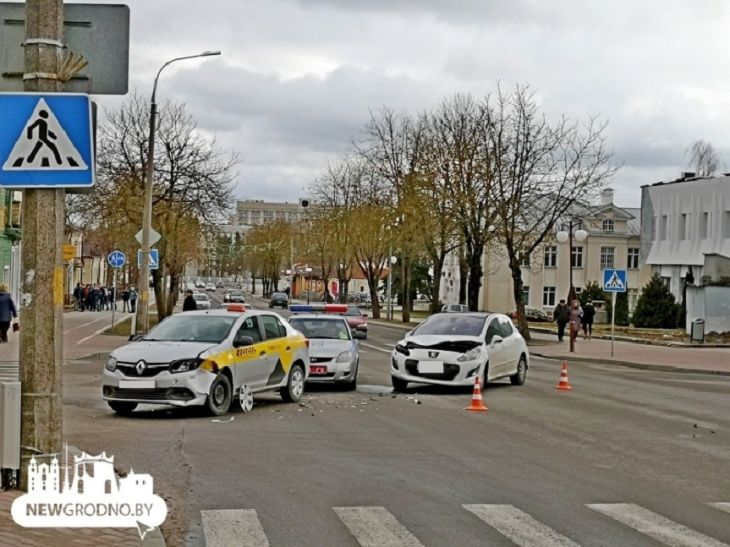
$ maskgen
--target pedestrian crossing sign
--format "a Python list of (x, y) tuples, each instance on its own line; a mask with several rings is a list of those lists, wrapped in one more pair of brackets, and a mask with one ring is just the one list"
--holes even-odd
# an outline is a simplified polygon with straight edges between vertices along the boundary
[(620, 269), (605, 269), (603, 272), (603, 290), (606, 292), (626, 292), (627, 288), (627, 271)]
[(91, 187), (95, 181), (92, 130), (91, 102), (88, 95), (55, 93), (51, 94), (26, 93), (20, 94), (0, 93), (0, 123), (3, 129), (0, 133), (0, 186), (19, 188), (46, 188)]
[[(159, 253), (158, 249), (152, 248), (149, 255), (149, 270), (155, 269), (159, 269)], [(138, 267), (141, 267), (142, 261), (142, 251), (138, 249)]]

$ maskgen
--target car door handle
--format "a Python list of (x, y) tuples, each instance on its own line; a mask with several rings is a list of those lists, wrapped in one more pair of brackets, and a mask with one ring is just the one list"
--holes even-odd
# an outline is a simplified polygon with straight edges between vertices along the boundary
[(288, 346), (284, 349), (287, 351), (291, 351), (291, 347), (289, 346)]
[(264, 356), (266, 353), (266, 351), (261, 351), (259, 354), (260, 356)]

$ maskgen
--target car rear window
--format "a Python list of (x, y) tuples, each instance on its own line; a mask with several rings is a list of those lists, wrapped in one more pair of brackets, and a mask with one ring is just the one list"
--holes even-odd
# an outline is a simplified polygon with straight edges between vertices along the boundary
[(454, 335), (477, 336), (481, 334), (485, 321), (485, 317), (472, 316), (466, 315), (433, 315), (419, 326), (413, 331), (413, 335)]

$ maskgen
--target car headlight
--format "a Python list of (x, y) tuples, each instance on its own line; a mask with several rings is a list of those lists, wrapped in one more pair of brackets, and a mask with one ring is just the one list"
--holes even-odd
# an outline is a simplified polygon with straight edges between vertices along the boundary
[(409, 351), (406, 346), (400, 343), (395, 344), (395, 349), (397, 352), (407, 356), (409, 355)]
[(351, 362), (353, 359), (353, 355), (351, 352), (347, 351), (339, 354), (336, 360), (337, 363)]
[(200, 364), (200, 360), (196, 358), (191, 359), (184, 359), (171, 362), (170, 367), (170, 373), (182, 373), (191, 371), (196, 369)]
[(474, 348), (463, 354), (457, 358), (457, 361), (462, 362), (472, 361), (478, 358), (481, 352), (481, 345)]
[(111, 372), (115, 371), (117, 367), (117, 359), (111, 356), (110, 355), (105, 365), (105, 369)]

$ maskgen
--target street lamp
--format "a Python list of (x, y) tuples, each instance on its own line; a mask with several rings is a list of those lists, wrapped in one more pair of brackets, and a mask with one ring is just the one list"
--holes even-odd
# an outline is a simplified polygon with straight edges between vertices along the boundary
[(156, 126), (156, 88), (161, 73), (166, 67), (175, 62), (194, 58), (220, 55), (221, 51), (205, 51), (199, 54), (174, 58), (164, 63), (157, 73), (154, 82), (150, 110), (150, 120), (145, 188), (144, 193), (144, 205), (141, 249), (140, 280), (140, 301), (137, 309), (136, 322), (136, 333), (147, 333), (149, 325), (149, 274), (150, 236), (152, 221), (152, 215), (154, 160), (154, 145)]
[(393, 317), (392, 294), (392, 270), (393, 266), (397, 263), (397, 257), (393, 256), (390, 256), (389, 261), (390, 262), (389, 266), (387, 282), (387, 311), (388, 321), (392, 321)]
[[(569, 282), (568, 307), (572, 310), (572, 303), (576, 298), (576, 294), (573, 282), (573, 237), (575, 236), (576, 241), (581, 242), (585, 241), (588, 235), (587, 231), (581, 229), (581, 221), (571, 219), (565, 230), (566, 226), (556, 234), (557, 241), (561, 244), (569, 243)], [(574, 352), (575, 338), (578, 326), (571, 321), (570, 324), (570, 352)]]
[(311, 267), (307, 267), (303, 270), (306, 272), (307, 276), (307, 304), (310, 304), (311, 284), (311, 275), (312, 269)]

